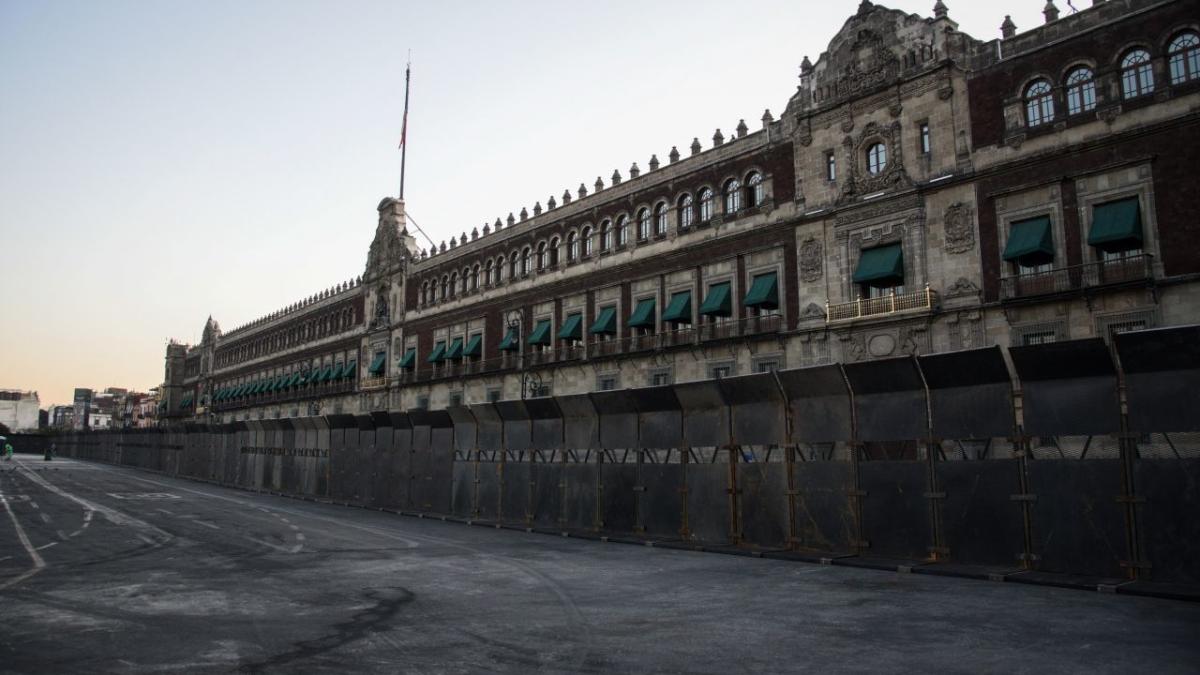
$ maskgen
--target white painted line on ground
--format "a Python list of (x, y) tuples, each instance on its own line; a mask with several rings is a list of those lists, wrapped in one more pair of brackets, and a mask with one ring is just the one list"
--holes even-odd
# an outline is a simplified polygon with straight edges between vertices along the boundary
[(166, 509), (158, 508), (160, 509), (155, 509), (159, 512), (164, 513), (164, 514), (173, 516), (175, 514), (174, 513)]
[(302, 542), (306, 540), (306, 536), (302, 533), (298, 533), (294, 536), (297, 540)]
[(58, 542), (52, 542), (45, 544), (36, 548), (36, 550), (40, 551), (54, 546), (58, 544)]
[(33, 509), (40, 509), (39, 505), (35, 502), (37, 501), (30, 500), (30, 503)]
[(222, 529), (217, 525), (210, 522), (195, 520), (194, 523), (213, 529), (218, 530)]
[(293, 554), (300, 552), (304, 546), (298, 544), (291, 547), (286, 547), (266, 541), (243, 535), (242, 538), (247, 540), (270, 548), (281, 552)]
[(1, 500), (4, 504), (5, 509), (13, 523), (20, 541), (31, 559), (33, 567), (14, 578), (0, 584), (0, 590), (4, 590), (10, 587), (14, 586), (35, 575), (46, 567), (46, 563), (31, 543), (14, 512), (6, 500)]
[(39, 515), (42, 521), (47, 524), (51, 522), (51, 518), (48, 514), (44, 513), (39, 513)]
[(295, 525), (288, 525), (290, 526), (288, 527), (294, 531), (299, 530), (299, 527)]

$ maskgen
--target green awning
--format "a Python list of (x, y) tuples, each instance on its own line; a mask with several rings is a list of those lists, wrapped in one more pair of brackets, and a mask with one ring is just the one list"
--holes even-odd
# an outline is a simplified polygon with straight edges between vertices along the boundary
[(466, 345), (463, 352), (463, 356), (468, 357), (481, 356), (482, 334), (478, 333), (471, 336)]
[(533, 345), (546, 345), (550, 344), (550, 334), (551, 322), (548, 318), (538, 321), (528, 340), (528, 344)]
[(257, 381), (253, 382), (247, 392), (248, 394), (252, 395), (257, 394), (260, 389), (262, 385), (262, 380)]
[(777, 273), (771, 272), (764, 274), (756, 275), (753, 279), (750, 290), (744, 298), (743, 305), (750, 308), (769, 309), (778, 309), (778, 292)]
[(511, 327), (506, 334), (498, 348), (501, 351), (519, 351), (519, 329), (516, 327)]
[(230, 395), (231, 398), (236, 398), (240, 397), (245, 386), (244, 384), (240, 384), (235, 386), (231, 392)]
[(564, 340), (582, 340), (582, 313), (574, 313), (567, 316), (560, 330), (557, 335), (558, 338)]
[(731, 282), (723, 282), (709, 286), (708, 293), (699, 310), (700, 315), (707, 316), (728, 317), (732, 316), (731, 291)]
[(286, 379), (285, 376), (276, 376), (272, 386), (272, 391), (276, 391), (284, 389)]
[(617, 334), (616, 311), (616, 306), (610, 306), (601, 309), (599, 315), (589, 329), (590, 333), (596, 335), (602, 334), (613, 335)]
[(386, 352), (381, 351), (376, 353), (368, 368), (368, 374), (373, 375), (379, 375), (383, 373), (384, 367), (386, 360)]
[(446, 350), (446, 345), (445, 341), (440, 341), (436, 343), (435, 347), (427, 358), (427, 363), (436, 363), (441, 361), (444, 357)]
[(662, 316), (663, 322), (678, 323), (691, 323), (692, 319), (691, 302), (691, 291), (683, 291), (672, 294), (670, 301)]
[(416, 348), (409, 348), (400, 361), (399, 367), (403, 369), (412, 369), (415, 364), (416, 352), (417, 352)]
[(462, 358), (463, 344), (463, 338), (459, 337), (455, 337), (451, 342), (445, 356), (446, 360), (459, 360)]
[(352, 359), (347, 362), (341, 374), (342, 379), (354, 379), (357, 372), (357, 359)]
[(1142, 248), (1143, 244), (1142, 226), (1138, 197), (1134, 197), (1096, 205), (1093, 208), (1093, 219), (1088, 238), (1088, 244), (1107, 252), (1115, 252)]
[(330, 370), (326, 378), (326, 381), (333, 381), (341, 378), (343, 371), (343, 363), (335, 363), (333, 367)]
[(653, 329), (655, 326), (655, 300), (652, 298), (647, 298), (639, 301), (627, 324), (630, 328), (646, 328)]
[(1040, 216), (1012, 223), (1005, 249), (1002, 256), (1004, 260), (1032, 264), (1048, 263), (1053, 261), (1054, 253), (1050, 216)]
[(863, 283), (874, 286), (890, 286), (903, 279), (903, 257), (900, 243), (863, 250), (852, 280), (857, 283)]

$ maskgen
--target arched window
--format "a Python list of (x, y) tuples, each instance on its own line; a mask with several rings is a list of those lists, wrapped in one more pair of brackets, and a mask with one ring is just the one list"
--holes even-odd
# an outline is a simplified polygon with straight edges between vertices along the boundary
[(553, 267), (557, 266), (559, 261), (559, 255), (560, 241), (558, 237), (554, 237), (550, 240), (549, 249), (549, 265)]
[(1129, 52), (1121, 59), (1121, 78), (1123, 98), (1132, 98), (1153, 92), (1153, 76), (1150, 55), (1146, 50), (1138, 48)]
[(1051, 86), (1046, 80), (1037, 80), (1027, 87), (1024, 94), (1027, 126), (1032, 127), (1053, 121), (1054, 117), (1054, 110)]
[(567, 262), (573, 262), (579, 257), (579, 245), (577, 236), (575, 232), (570, 232), (567, 237)]
[(439, 297), (444, 300), (448, 297), (448, 289), (449, 279), (447, 276), (443, 276), (441, 280), (441, 287)]
[(887, 165), (887, 149), (885, 144), (881, 143), (874, 143), (867, 148), (867, 166), (868, 172), (872, 175), (877, 175), (883, 172)]
[(1172, 84), (1180, 84), (1200, 77), (1200, 38), (1194, 32), (1186, 32), (1180, 34), (1171, 41), (1168, 48), (1169, 74)]
[(472, 267), (470, 289), (472, 291), (478, 290), (479, 286), (479, 281), (481, 266), (477, 263)]
[(751, 207), (761, 206), (765, 200), (763, 181), (761, 174), (757, 172), (753, 172), (748, 175), (746, 180), (749, 203)]
[(1068, 115), (1073, 115), (1092, 110), (1096, 107), (1094, 75), (1090, 68), (1081, 66), (1070, 71), (1066, 79)]
[(497, 260), (494, 272), (494, 280), (496, 284), (502, 283), (505, 277), (505, 260), (504, 256), (500, 256)]
[(602, 222), (600, 227), (599, 242), (599, 249), (602, 253), (610, 249), (611, 243), (611, 226), (610, 221), (606, 220)]
[(490, 286), (493, 281), (493, 271), (494, 265), (493, 261), (489, 259), (486, 263), (484, 270), (484, 283), (485, 287)]
[(509, 278), (515, 281), (518, 277), (519, 273), (518, 266), (520, 256), (518, 251), (514, 251), (511, 255), (509, 263)]
[(459, 283), (459, 277), (457, 271), (451, 275), (450, 280), (449, 293), (450, 291), (450, 297), (454, 297), (457, 291), (458, 281)]
[(548, 263), (547, 252), (547, 246), (546, 242), (541, 242), (538, 244), (537, 255), (537, 269), (539, 272), (545, 270)]
[(616, 246), (621, 247), (627, 245), (629, 238), (629, 230), (630, 228), (627, 216), (622, 215), (618, 217), (616, 229)]
[(636, 234), (639, 241), (645, 240), (649, 237), (650, 221), (650, 214), (648, 208), (641, 208), (637, 214), (637, 229)]
[(693, 219), (693, 197), (689, 194), (684, 194), (679, 200), (677, 205), (678, 215), (678, 226), (682, 229), (688, 228), (692, 225)]
[(654, 215), (654, 230), (656, 236), (664, 236), (667, 231), (668, 208), (666, 202), (660, 202), (655, 206)]
[(470, 268), (464, 268), (460, 280), (460, 293), (465, 294), (468, 290), (469, 286)]
[(709, 188), (705, 187), (698, 193), (699, 209), (699, 222), (706, 223), (711, 220), (713, 213), (713, 191)]
[(741, 210), (742, 202), (741, 183), (735, 178), (729, 180), (724, 187), (725, 212), (728, 214), (733, 214)]
[(428, 296), (429, 287), (428, 280), (422, 283), (420, 294), (421, 304), (424, 305), (429, 303)]
[(522, 250), (521, 257), (521, 272), (522, 276), (528, 275), (530, 271), (531, 257), (531, 248), (527, 246)]

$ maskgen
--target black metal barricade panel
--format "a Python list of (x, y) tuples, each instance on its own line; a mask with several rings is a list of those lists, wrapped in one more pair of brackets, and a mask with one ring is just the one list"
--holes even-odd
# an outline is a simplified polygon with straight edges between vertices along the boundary
[(327, 420), (323, 417), (312, 417), (311, 421), (315, 429), (316, 450), (320, 451), (314, 470), (316, 480), (315, 489), (315, 494), (324, 497), (328, 497), (330, 493), (330, 472), (331, 438)]
[(528, 453), (513, 451), (507, 453), (503, 464), (496, 466), (500, 482), (498, 486), (501, 502), (501, 518), (505, 523), (516, 524), (528, 524), (531, 505), (531, 494), (533, 475)]
[(494, 405), (490, 403), (470, 404), (470, 411), (476, 422), (476, 444), (479, 450), (492, 452), (503, 450), (503, 421)]
[(753, 452), (743, 447), (741, 461), (737, 466), (738, 503), (742, 538), (745, 543), (762, 548), (782, 548), (787, 546), (789, 535), (788, 465), (784, 460), (785, 449), (774, 449), (770, 453), (760, 450)]
[(710, 380), (681, 383), (673, 386), (682, 411), (683, 447), (723, 447), (732, 443), (730, 420), (730, 412), (717, 381)]
[(327, 497), (337, 500), (344, 500), (347, 491), (345, 486), (346, 478), (346, 464), (344, 456), (344, 428), (329, 428), (329, 451)]
[(850, 401), (850, 391), (840, 367), (835, 365), (819, 365), (812, 368), (781, 370), (775, 374), (787, 400), (787, 408), (792, 420), (792, 443), (832, 443), (838, 441), (849, 441), (853, 434)]
[(550, 397), (526, 399), (525, 406), (531, 421), (531, 448), (541, 450), (563, 448), (563, 423), (562, 414), (555, 399)]
[(999, 346), (982, 349), (945, 353), (919, 357), (918, 362), (929, 390), (933, 437), (937, 439), (981, 439), (1012, 436), (1015, 430), (1015, 423), (1012, 399), (1012, 383)]
[(905, 357), (844, 365), (844, 370), (852, 392), (857, 421), (856, 434), (860, 441), (890, 441), (928, 439), (927, 406), (924, 386), (914, 358)]
[(1200, 372), (1200, 326), (1189, 326), (1125, 333), (1115, 336), (1117, 349), (1125, 379), (1129, 429), (1139, 433), (1200, 431)]
[(814, 460), (810, 461), (799, 461), (793, 464), (795, 497), (794, 501), (797, 545), (807, 549), (836, 552), (850, 552), (859, 538), (854, 505), (854, 464), (848, 461)]
[[(570, 530), (584, 530), (593, 531), (597, 529), (597, 516), (598, 502), (597, 495), (599, 476), (598, 466), (592, 457), (592, 461), (571, 461), (560, 465), (564, 487), (564, 527)], [(585, 453), (579, 452), (579, 458), (583, 458)]]
[(1021, 565), (1020, 556), (1024, 551), (1024, 527), (1021, 503), (1010, 497), (1020, 492), (1018, 461), (1013, 459), (940, 461), (933, 464), (939, 492), (945, 495), (941, 503), (942, 538), (950, 560), (970, 564), (1016, 568)]
[(1120, 561), (1129, 560), (1125, 530), (1124, 508), (1116, 499), (1122, 492), (1120, 459), (1061, 460), (1039, 459), (1027, 463), (1028, 482), (1031, 493), (1036, 496), (1032, 510), (1033, 552), (1038, 558), (1037, 565), (1040, 570), (1115, 578), (1124, 577)]
[(642, 447), (639, 437), (637, 408), (632, 397), (626, 389), (621, 391), (600, 391), (591, 393), (591, 398), (598, 417), (599, 425), (599, 440), (602, 447), (608, 449), (630, 449)]
[(1200, 460), (1193, 451), (1190, 457), (1178, 459), (1139, 459), (1134, 466), (1135, 491), (1144, 501), (1139, 510), (1139, 529), (1144, 557), (1150, 562), (1149, 577), (1155, 581), (1200, 584), (1200, 519), (1195, 516), (1200, 513)]
[(355, 504), (360, 504), (363, 500), (362, 487), (367, 482), (359, 442), (360, 430), (356, 427), (344, 429), (343, 451), (339, 457), (343, 468), (343, 492), (339, 495), (335, 493), (334, 497)]
[(422, 486), (425, 491), (424, 502), (434, 513), (450, 513), (450, 507), (453, 464), (453, 428), (448, 414), (443, 410), (425, 410), (420, 413), (420, 421), (410, 410), (410, 417), (414, 417), (414, 423), (429, 422), (431, 430), (431, 450), (428, 475)]
[(659, 386), (625, 390), (627, 394), (632, 399), (638, 414), (639, 448), (681, 448), (684, 443), (681, 407), (673, 386)]
[(592, 400), (588, 393), (556, 397), (563, 419), (564, 448), (579, 450), (594, 450), (600, 448), (599, 419)]
[(390, 413), (393, 431), (393, 469), (395, 473), (395, 507), (402, 510), (415, 509), (415, 502), (412, 496), (415, 471), (413, 456), (413, 431), (411, 421), (406, 413)]
[(465, 406), (452, 406), (446, 411), (450, 417), (453, 428), (453, 448), (463, 452), (473, 452), (477, 446), (477, 424), (474, 416), (469, 408)]
[[(501, 452), (492, 451), (487, 454), (487, 460), (481, 459), (478, 464), (477, 471), (477, 494), (474, 507), (479, 518), (487, 520), (500, 520), (499, 512), (501, 495), (500, 475), (502, 463), (498, 460), (503, 456)], [(522, 512), (524, 507), (522, 499)], [(503, 469), (507, 471), (507, 465)]]
[[(627, 463), (610, 460), (607, 456), (600, 466), (600, 513), (601, 521), (600, 528), (605, 531), (619, 533), (632, 533), (638, 528), (638, 491), (639, 480), (636, 459), (637, 450), (629, 451), (631, 461)], [(626, 456), (622, 450), (611, 459), (622, 459)]]
[(879, 460), (859, 462), (860, 489), (866, 494), (862, 497), (863, 520), (861, 525), (863, 537), (870, 544), (865, 553), (876, 556), (921, 559), (928, 559), (933, 542), (928, 494), (928, 465), (921, 461), (899, 461)]
[(788, 443), (785, 403), (778, 383), (773, 372), (750, 375), (720, 379), (719, 383), (725, 400), (730, 406), (733, 441), (734, 445), (773, 445)]
[(684, 495), (687, 506), (687, 520), (689, 536), (692, 540), (715, 544), (730, 543), (733, 529), (729, 495), (731, 476), (729, 469), (729, 453), (725, 450), (717, 450), (715, 454), (715, 461), (710, 461), (701, 455), (699, 463), (694, 459), (685, 465), (686, 473), (686, 491)]
[[(670, 451), (672, 462), (667, 464), (667, 451), (642, 450), (642, 460), (638, 466), (638, 474), (640, 491), (639, 506), (639, 519), (642, 530), (647, 536), (672, 539), (680, 538), (683, 521), (683, 505), (685, 480), (683, 464), (678, 463), (679, 451)], [(651, 461), (650, 455), (656, 455), (656, 461)]]
[(505, 449), (518, 451), (531, 449), (532, 437), (531, 422), (523, 401), (519, 400), (510, 400), (508, 401), (500, 401), (493, 404), (503, 422), (503, 445)]
[(564, 527), (563, 476), (563, 467), (557, 452), (544, 450), (541, 454), (548, 460), (553, 456), (555, 461), (546, 461), (536, 460), (532, 465), (533, 484), (531, 510), (534, 525), (539, 528), (558, 529)]
[(475, 493), (476, 463), (472, 462), (455, 462), (452, 469), (452, 483), (451, 506), (453, 515), (464, 518), (475, 517)]
[(372, 416), (376, 424), (371, 461), (373, 471), (372, 498), (370, 505), (376, 508), (397, 508), (395, 501), (395, 490), (394, 486), (398, 476), (393, 473), (392, 468), (394, 454), (393, 445), (393, 432), (390, 419), (385, 413), (380, 417), (374, 412)]
[(412, 443), (411, 447), (414, 452), (423, 451), (428, 451), (432, 446), (432, 428), (429, 416), (425, 413), (429, 411), (414, 409), (407, 412), (407, 418), (411, 424), (412, 432)]
[(1107, 347), (1101, 338), (1009, 348), (1009, 352), (1021, 382), (1024, 429), (1026, 434), (1048, 436), (1109, 434), (1120, 430), (1116, 372)]

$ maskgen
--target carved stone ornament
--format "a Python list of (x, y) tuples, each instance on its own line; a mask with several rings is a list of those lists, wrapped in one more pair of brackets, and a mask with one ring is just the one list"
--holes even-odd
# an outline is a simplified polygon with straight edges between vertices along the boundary
[(956, 254), (965, 252), (974, 249), (975, 239), (974, 212), (970, 206), (956, 202), (947, 207), (943, 217), (945, 242), (944, 247), (947, 253)]
[[(883, 125), (872, 122), (866, 125), (857, 139), (851, 139), (847, 145), (851, 154), (850, 165), (851, 174), (848, 180), (844, 182), (844, 189), (838, 199), (839, 204), (850, 202), (862, 196), (881, 191), (907, 187), (912, 184), (904, 166), (903, 148), (900, 123), (897, 119), (891, 125)], [(887, 165), (877, 174), (871, 174), (866, 165), (866, 148), (875, 143), (883, 143), (887, 151)]]
[(836, 85), (839, 97), (853, 97), (868, 90), (895, 80), (898, 74), (900, 65), (899, 58), (885, 46), (881, 34), (869, 29), (864, 29), (859, 31), (854, 41), (845, 47), (845, 52), (837, 55), (844, 61), (839, 71)]
[(378, 208), (379, 218), (376, 232), (369, 249), (367, 264), (363, 277), (372, 278), (382, 275), (391, 270), (404, 269), (411, 254), (406, 241), (407, 235), (405, 228), (401, 203), (391, 198), (382, 200)]
[(821, 243), (816, 239), (811, 237), (804, 240), (801, 244), (799, 254), (799, 259), (801, 279), (805, 282), (814, 282), (822, 278), (823, 268), (823, 251)]
[(965, 277), (959, 277), (955, 282), (946, 289), (944, 295), (948, 298), (971, 296), (977, 296), (980, 290), (978, 286), (973, 282)]
[(800, 316), (801, 320), (819, 319), (823, 320), (826, 316), (825, 310), (815, 303), (810, 303), (803, 311)]
[(371, 322), (371, 328), (388, 326), (390, 323), (390, 313), (388, 301), (388, 288), (386, 284), (378, 289), (376, 294), (375, 309), (375, 314)]

